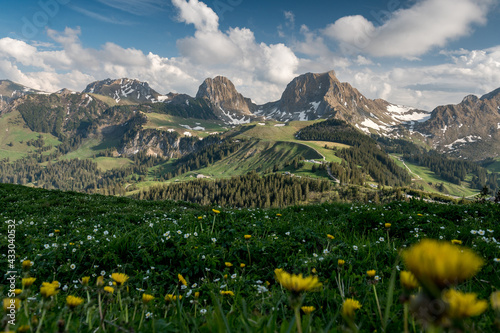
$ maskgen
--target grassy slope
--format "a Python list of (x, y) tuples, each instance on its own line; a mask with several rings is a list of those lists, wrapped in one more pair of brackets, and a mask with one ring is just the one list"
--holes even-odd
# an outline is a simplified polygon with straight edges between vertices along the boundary
[[(60, 143), (57, 138), (50, 134), (33, 132), (28, 127), (24, 126), (25, 123), (18, 111), (14, 111), (0, 116), (0, 159), (9, 157), (11, 160), (15, 160), (24, 157), (28, 152), (33, 151), (36, 147), (29, 146), (25, 143), (32, 139), (37, 139), (39, 135), (42, 135), (45, 141), (45, 145), (51, 145), (55, 146)], [(13, 146), (11, 147), (7, 145), (12, 142)]]
[[(295, 139), (295, 134), (301, 129), (314, 123), (315, 121), (293, 121), (283, 126), (277, 127), (275, 122), (267, 122), (265, 126), (257, 125), (250, 125), (245, 127), (249, 128), (238, 135), (243, 138), (257, 138), (265, 141), (266, 140), (292, 142), (302, 144), (314, 149), (320, 154), (324, 156), (326, 161), (340, 163), (341, 159), (334, 155), (334, 152), (330, 149), (324, 149), (325, 142), (317, 141), (304, 141)], [(328, 146), (333, 147), (342, 148), (348, 146), (337, 143), (327, 143)], [(245, 129), (244, 125), (243, 129)]]
[(486, 169), (490, 171), (491, 172), (496, 172), (500, 173), (500, 158), (497, 158), (493, 164), (488, 165)]
[(270, 141), (251, 142), (247, 144), (241, 149), (235, 153), (219, 161), (208, 167), (191, 172), (182, 175), (179, 179), (188, 178), (197, 174), (201, 174), (219, 178), (224, 178), (236, 175), (241, 175), (254, 170), (261, 173), (267, 169), (272, 169), (275, 164), (281, 164), (286, 161), (290, 161), (297, 157), (303, 156), (308, 159), (321, 159), (321, 155), (306, 146), (290, 142)]
[[(462, 182), (463, 185), (459, 186), (445, 181), (438, 177), (428, 168), (416, 165), (405, 161), (406, 166), (411, 170), (410, 174), (415, 183), (423, 186), (425, 191), (432, 192), (438, 192), (438, 190), (434, 187), (440, 183), (443, 183), (446, 190), (448, 194), (459, 197), (465, 196), (466, 197), (474, 195), (479, 191), (470, 189), (468, 182)], [(399, 166), (404, 168), (403, 163), (399, 159), (400, 156), (395, 155), (391, 155)], [(433, 183), (432, 187), (429, 183)]]
[[(198, 137), (205, 137), (214, 132), (222, 132), (228, 129), (220, 121), (196, 119), (192, 118), (185, 119), (183, 118), (165, 114), (151, 113), (147, 113), (148, 122), (144, 126), (144, 128), (164, 129), (165, 130), (172, 129), (181, 134), (185, 132), (189, 132)], [(180, 125), (186, 125), (192, 128), (199, 127), (203, 127), (205, 130), (190, 130)]]

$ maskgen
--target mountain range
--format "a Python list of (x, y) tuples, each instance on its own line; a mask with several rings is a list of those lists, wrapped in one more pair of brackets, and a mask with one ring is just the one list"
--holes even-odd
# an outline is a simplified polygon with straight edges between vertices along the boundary
[[(42, 92), (5, 80), (0, 82), (0, 115), (15, 110), (21, 111), (24, 119), (33, 129), (56, 133), (63, 132), (74, 133), (86, 125), (81, 123), (82, 118), (91, 123), (110, 106), (125, 105), (139, 105), (141, 112), (161, 108), (180, 116), (204, 119), (217, 119), (227, 126), (270, 120), (286, 123), (293, 121), (308, 121), (332, 118), (346, 121), (365, 133), (420, 142), (427, 147), (452, 156), (473, 160), (498, 157), (500, 149), (500, 88), (479, 98), (473, 95), (466, 96), (462, 102), (456, 105), (439, 106), (430, 112), (407, 106), (397, 105), (381, 99), (370, 100), (348, 83), (338, 81), (334, 71), (318, 74), (308, 73), (297, 77), (288, 84), (279, 100), (260, 105), (243, 96), (229, 79), (221, 76), (206, 79), (200, 86), (195, 97), (184, 94), (171, 93), (162, 95), (151, 88), (148, 83), (132, 79), (108, 79), (91, 83), (81, 92), (71, 92), (65, 89), (53, 94)], [(32, 105), (44, 105), (45, 114), (42, 120), (28, 116)], [(35, 125), (38, 121), (47, 125)]]

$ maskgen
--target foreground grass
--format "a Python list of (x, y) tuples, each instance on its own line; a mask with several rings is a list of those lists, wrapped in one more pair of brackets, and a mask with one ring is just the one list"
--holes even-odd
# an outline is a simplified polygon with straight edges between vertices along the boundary
[[(204, 207), (187, 203), (163, 202), (144, 202), (121, 198), (43, 190), (0, 184), (0, 220), (15, 221), (16, 268), (21, 276), (21, 263), (26, 260), (33, 262), (22, 274), (36, 278), (34, 284), (21, 292), (22, 306), (17, 313), (15, 326), (7, 326), (6, 316), (1, 324), (13, 331), (26, 328), (43, 332), (125, 332), (294, 332), (300, 320), (303, 332), (338, 332), (358, 329), (363, 332), (403, 332), (404, 306), (397, 300), (403, 292), (399, 283), (399, 271), (405, 268), (398, 251), (426, 238), (461, 241), (484, 259), (485, 264), (476, 277), (460, 284), (458, 290), (478, 293), (478, 298), (485, 299), (500, 286), (499, 224), (500, 208), (492, 204), (449, 205), (429, 204), (418, 201), (396, 202), (382, 206), (358, 204), (329, 204), (269, 210)], [(275, 281), (275, 268), (307, 276), (316, 276), (323, 285), (319, 291), (299, 294), (301, 305), (314, 307), (313, 312), (296, 315), (290, 302), (295, 297)], [(466, 332), (495, 332), (495, 312), (490, 308), (481, 315), (461, 322)], [(361, 303), (352, 327), (341, 313), (342, 302), (352, 297)], [(2, 223), (0, 266), (7, 272), (7, 223)], [(58, 281), (58, 294), (47, 297), (41, 296), (40, 285), (45, 282)], [(83, 297), (82, 303), (72, 308), (65, 302), (68, 295)], [(111, 273), (125, 273), (131, 278), (122, 285), (111, 277)], [(3, 276), (0, 291), (5, 298), (9, 292), (8, 282)], [(410, 331), (417, 332), (422, 329), (420, 322), (409, 320)], [(104, 286), (96, 285), (98, 276), (103, 276)], [(153, 295), (154, 300), (146, 301), (143, 294)], [(368, 270), (375, 270), (374, 277), (367, 276)], [(21, 289), (21, 279), (17, 278), (16, 287)], [(83, 277), (91, 278), (87, 286)], [(179, 273), (186, 279), (184, 285)]]

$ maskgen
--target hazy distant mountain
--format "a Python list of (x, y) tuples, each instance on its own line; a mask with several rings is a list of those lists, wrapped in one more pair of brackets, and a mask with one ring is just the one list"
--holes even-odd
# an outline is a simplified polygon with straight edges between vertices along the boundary
[(4, 108), (5, 109), (10, 102), (18, 98), (28, 94), (38, 93), (39, 91), (30, 88), (13, 82), (9, 80), (0, 80), (0, 114)]
[(421, 133), (429, 138), (436, 149), (440, 151), (454, 156), (472, 159), (482, 159), (486, 157), (495, 157), (500, 155), (500, 88), (479, 98), (473, 95), (466, 96), (461, 103), (454, 105), (439, 106), (433, 110), (430, 119), (425, 122), (415, 125), (415, 130)]
[(151, 88), (147, 82), (143, 82), (133, 79), (121, 78), (123, 79), (108, 79), (91, 83), (86, 88), (82, 93), (92, 93), (110, 97), (117, 103), (125, 104), (130, 103), (134, 104), (152, 102), (156, 102), (161, 95)]

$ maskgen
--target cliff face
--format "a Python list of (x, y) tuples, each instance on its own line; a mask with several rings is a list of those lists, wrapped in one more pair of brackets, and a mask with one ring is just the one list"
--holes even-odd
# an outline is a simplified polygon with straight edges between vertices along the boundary
[(171, 132), (153, 129), (140, 129), (132, 133), (132, 135), (127, 135), (122, 142), (121, 147), (118, 151), (121, 154), (128, 156), (134, 155), (142, 151), (146, 151), (148, 155), (156, 156), (160, 157), (179, 158), (183, 156), (196, 151), (208, 145), (213, 144), (219, 141), (219, 138), (215, 137), (208, 137), (201, 140), (197, 137), (182, 136), (176, 132)]
[(196, 95), (196, 99), (204, 99), (211, 107), (214, 113), (221, 119), (228, 123), (232, 124), (247, 123), (256, 118), (253, 113), (257, 110), (257, 106), (250, 99), (245, 97), (237, 91), (233, 83), (228, 79), (222, 76), (218, 76), (213, 79), (209, 78), (204, 81), (200, 87)]

